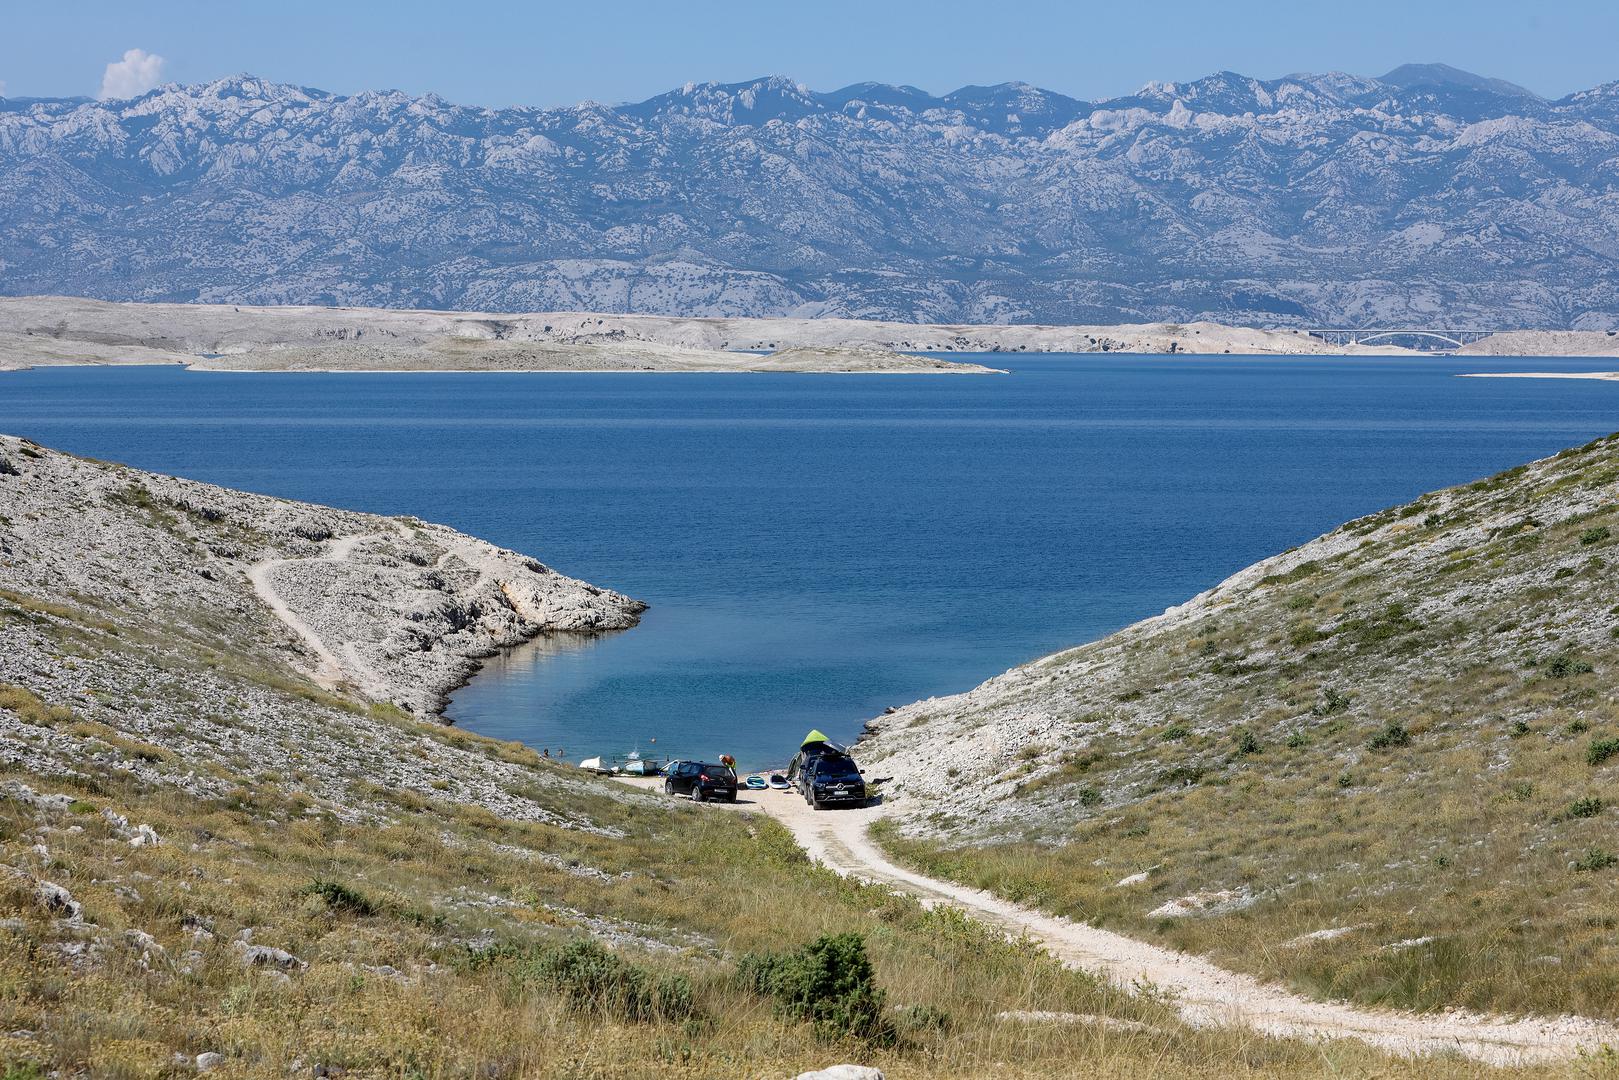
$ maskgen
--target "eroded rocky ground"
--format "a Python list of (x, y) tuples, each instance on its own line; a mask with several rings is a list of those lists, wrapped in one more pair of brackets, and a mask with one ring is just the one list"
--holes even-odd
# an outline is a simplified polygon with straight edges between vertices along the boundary
[(249, 494), (64, 455), (7, 436), (0, 439), (0, 682), (74, 716), (70, 724), (34, 725), (0, 710), (0, 758), (35, 773), (71, 771), (88, 756), (122, 760), (130, 740), (143, 747), (125, 767), (143, 778), (176, 784), (196, 794), (220, 794), (224, 784), (208, 775), (207, 764), (223, 760), (253, 776), (282, 779), (297, 773), (308, 792), (357, 811), (351, 777), (423, 792), (438, 790), (519, 818), (556, 816), (508, 791), (517, 774), (414, 734), (398, 724), (411, 714), (431, 718), (447, 695), (490, 653), (543, 632), (591, 632), (632, 626), (644, 604), (557, 573), (535, 560), (415, 519), (389, 519)]

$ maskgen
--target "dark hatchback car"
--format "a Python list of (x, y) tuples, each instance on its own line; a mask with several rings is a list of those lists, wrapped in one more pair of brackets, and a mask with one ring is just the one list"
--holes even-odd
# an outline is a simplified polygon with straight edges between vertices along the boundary
[(713, 798), (735, 803), (737, 794), (737, 779), (734, 771), (725, 765), (692, 761), (677, 761), (667, 767), (663, 789), (667, 795), (688, 794), (694, 801), (701, 802)]
[(806, 801), (815, 809), (839, 805), (865, 806), (869, 799), (868, 789), (854, 761), (849, 757), (828, 755), (812, 760), (806, 767), (804, 790)]

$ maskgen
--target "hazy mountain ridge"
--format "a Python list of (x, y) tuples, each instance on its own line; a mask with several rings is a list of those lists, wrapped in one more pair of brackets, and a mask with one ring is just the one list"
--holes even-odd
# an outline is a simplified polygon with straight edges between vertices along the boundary
[(1407, 65), (1382, 81), (1332, 73), (1261, 81), (1226, 72), (1185, 84), (1151, 83), (1127, 97), (1092, 104), (1023, 84), (964, 88), (938, 98), (912, 87), (861, 84), (821, 94), (779, 77), (732, 85), (692, 84), (634, 105), (483, 109), (390, 91), (344, 97), (243, 76), (195, 86), (165, 86), (132, 101), (0, 100), (0, 289), (132, 299), (739, 315), (831, 315), (928, 321), (1106, 321), (1215, 319), (1260, 324), (1434, 322), (1603, 329), (1619, 326), (1619, 83), (1545, 102), (1520, 88), (1435, 65)]

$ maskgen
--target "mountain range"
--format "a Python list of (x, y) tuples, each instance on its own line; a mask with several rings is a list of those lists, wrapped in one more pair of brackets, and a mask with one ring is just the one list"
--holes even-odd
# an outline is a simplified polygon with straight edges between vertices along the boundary
[(1018, 82), (933, 95), (914, 87), (864, 83), (822, 94), (779, 76), (739, 84), (694, 83), (636, 104), (484, 109), (390, 90), (344, 96), (242, 76), (196, 85), (165, 85), (133, 100), (0, 99), (0, 294), (62, 293), (108, 299), (751, 316), (836, 316), (934, 322), (1221, 321), (1276, 326), (1396, 324), (1619, 329), (1619, 82), (1548, 101), (1516, 85), (1432, 64), (1403, 66), (1378, 79), (1335, 73), (1259, 80), (1227, 72), (1184, 83), (1150, 83), (1130, 96), (1091, 103)]

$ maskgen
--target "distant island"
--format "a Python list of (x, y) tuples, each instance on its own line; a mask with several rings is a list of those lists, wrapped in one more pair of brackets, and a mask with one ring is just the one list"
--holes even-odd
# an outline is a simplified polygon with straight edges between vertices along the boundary
[[(78, 364), (181, 364), (212, 371), (475, 371), (772, 372), (898, 374), (994, 374), (998, 368), (917, 353), (1087, 353), (1201, 355), (1424, 355), (1392, 345), (1335, 344), (1304, 331), (1231, 326), (1214, 323), (1096, 325), (947, 325), (844, 319), (689, 318), (578, 312), (515, 314), (374, 308), (122, 303), (51, 296), (0, 298), (0, 370)], [(1619, 357), (1619, 336), (1606, 332), (1518, 331), (1485, 337), (1458, 350), (1460, 355)]]

